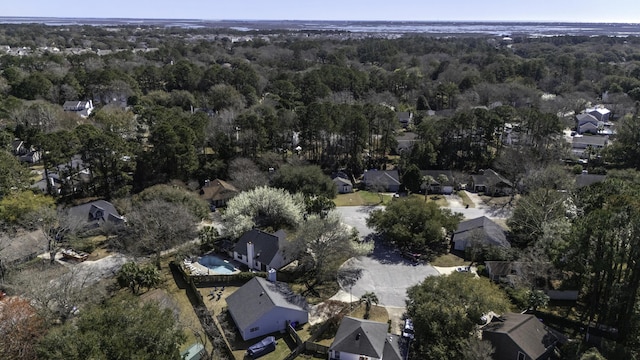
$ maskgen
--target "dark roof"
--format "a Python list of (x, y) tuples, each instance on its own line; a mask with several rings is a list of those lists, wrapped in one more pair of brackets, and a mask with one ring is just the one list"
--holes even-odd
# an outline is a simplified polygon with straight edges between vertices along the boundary
[(239, 329), (243, 329), (254, 323), (276, 307), (300, 311), (307, 311), (308, 305), (303, 297), (295, 294), (291, 290), (285, 283), (280, 282), (272, 283), (261, 277), (255, 277), (226, 298), (228, 309), (232, 315)]
[(487, 270), (491, 276), (498, 276), (502, 277), (510, 275), (517, 271), (521, 265), (519, 263), (508, 261), (485, 261), (485, 266)]
[(588, 174), (583, 173), (581, 174), (576, 175), (575, 180), (575, 184), (577, 188), (580, 188), (588, 186), (593, 184), (596, 183), (604, 181), (606, 179), (606, 175)]
[(241, 255), (247, 256), (247, 243), (252, 242), (254, 245), (254, 252), (256, 260), (258, 260), (262, 263), (271, 266), (272, 262), (278, 253), (283, 247), (286, 240), (286, 234), (282, 229), (273, 234), (268, 233), (258, 229), (253, 229), (243, 234), (235, 245), (234, 251)]
[[(553, 347), (558, 340), (557, 336), (543, 325), (544, 324), (533, 315), (514, 313), (507, 313), (491, 322), (483, 327), (483, 336), (487, 336), (491, 341), (496, 349), (496, 354), (499, 358), (501, 344), (506, 341), (511, 341), (517, 345), (529, 358), (538, 359), (547, 352), (549, 348)], [(502, 336), (492, 336), (493, 334)], [(494, 333), (488, 335), (486, 333)]]
[(575, 116), (577, 120), (579, 125), (586, 123), (593, 123), (596, 125), (598, 125), (599, 120), (594, 116), (590, 114), (586, 113), (582, 113)]
[(475, 234), (479, 233), (483, 235), (482, 241), (488, 245), (500, 246), (509, 248), (510, 244), (506, 238), (505, 230), (493, 221), (485, 216), (460, 222), (457, 229), (454, 233), (453, 238), (454, 241), (462, 240), (465, 241), (472, 237)]
[(84, 219), (88, 222), (96, 222), (109, 221), (113, 223), (119, 223), (125, 220), (119, 214), (112, 203), (102, 200), (94, 201), (69, 208), (69, 216)]
[(574, 136), (572, 142), (574, 146), (574, 147), (579, 144), (587, 145), (598, 146), (602, 147), (606, 145), (608, 138), (603, 136), (598, 136), (594, 135), (592, 136)]
[(364, 183), (370, 186), (371, 185), (376, 184), (388, 186), (389, 185), (400, 185), (399, 174), (397, 170), (387, 170), (383, 171), (377, 170), (369, 170), (364, 173), (363, 178)]
[(398, 112), (397, 114), (399, 122), (405, 123), (409, 122), (413, 118), (413, 114), (410, 112)]
[(511, 182), (492, 169), (484, 169), (481, 174), (471, 176), (475, 186), (486, 186), (489, 184), (493, 184), (498, 185), (500, 184), (508, 186), (513, 186), (512, 182)]
[(200, 193), (200, 197), (205, 200), (213, 201), (222, 200), (226, 200), (236, 195), (239, 191), (236, 187), (220, 179), (216, 179), (211, 181), (201, 188)]
[(342, 320), (330, 349), (332, 350), (382, 359), (398, 360), (402, 359), (398, 343), (400, 337), (387, 334), (388, 324), (374, 321), (358, 319), (346, 316)]

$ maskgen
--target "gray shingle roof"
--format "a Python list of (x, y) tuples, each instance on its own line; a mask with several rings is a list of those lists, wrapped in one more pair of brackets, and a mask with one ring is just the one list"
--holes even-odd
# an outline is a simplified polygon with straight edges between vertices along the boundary
[(364, 173), (363, 178), (364, 183), (368, 185), (376, 184), (383, 185), (400, 185), (399, 174), (397, 170), (388, 170), (384, 171), (374, 170), (370, 170)]
[(122, 222), (124, 219), (117, 211), (111, 203), (104, 200), (98, 200), (69, 208), (69, 216), (84, 219), (88, 222), (92, 222), (109, 221), (115, 223)]
[(247, 243), (252, 242), (254, 245), (254, 249), (255, 259), (272, 267), (272, 262), (280, 250), (284, 246), (284, 242), (286, 239), (286, 235), (284, 231), (280, 230), (273, 234), (268, 233), (258, 229), (252, 229), (241, 236), (235, 246), (234, 251), (241, 255), (247, 256)]
[(483, 216), (481, 217), (461, 222), (460, 223), (457, 229), (454, 233), (453, 237), (453, 241), (467, 241), (473, 236), (479, 233), (483, 236), (482, 241), (488, 245), (500, 246), (509, 248), (510, 244), (506, 238), (505, 230), (489, 218)]
[(547, 350), (557, 342), (557, 337), (550, 331), (535, 316), (527, 314), (508, 313), (482, 327), (484, 336), (487, 332), (503, 336), (490, 336), (492, 342), (496, 348), (496, 354), (500, 353), (500, 344), (505, 341), (513, 341), (530, 358), (537, 359), (548, 351)]
[(369, 356), (380, 359), (383, 358), (385, 341), (387, 334), (388, 325), (384, 323), (358, 319), (345, 316), (342, 320), (330, 349), (336, 351)]
[(286, 284), (280, 282), (272, 283), (261, 277), (255, 277), (226, 298), (228, 309), (231, 313), (239, 329), (243, 329), (254, 323), (272, 310), (277, 307), (299, 311), (307, 311), (308, 307), (304, 297), (294, 294)]
[(578, 174), (575, 178), (575, 183), (577, 188), (580, 188), (591, 185), (595, 183), (604, 181), (606, 179), (606, 175), (588, 174)]

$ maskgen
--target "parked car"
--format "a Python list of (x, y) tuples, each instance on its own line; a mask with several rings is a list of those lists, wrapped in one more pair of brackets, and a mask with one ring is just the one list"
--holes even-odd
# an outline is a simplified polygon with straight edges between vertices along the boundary
[(458, 272), (470, 272), (470, 267), (457, 267), (456, 270)]
[(408, 319), (405, 319), (404, 325), (402, 333), (402, 337), (413, 340), (414, 338), (414, 329), (412, 320), (410, 318), (406, 318)]
[(268, 336), (259, 342), (251, 346), (247, 350), (247, 356), (252, 359), (256, 359), (275, 350), (277, 343), (274, 336)]

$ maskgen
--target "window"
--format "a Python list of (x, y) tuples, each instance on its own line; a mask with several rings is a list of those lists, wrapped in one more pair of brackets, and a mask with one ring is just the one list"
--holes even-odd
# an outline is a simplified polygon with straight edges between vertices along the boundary
[(519, 351), (518, 353), (517, 360), (526, 360), (526, 355), (523, 353)]
[(259, 327), (253, 327), (255, 328), (251, 328), (250, 331), (250, 332), (254, 332), (259, 330)]
[(334, 351), (333, 355), (333, 359), (338, 360), (340, 360), (340, 352), (338, 351)]

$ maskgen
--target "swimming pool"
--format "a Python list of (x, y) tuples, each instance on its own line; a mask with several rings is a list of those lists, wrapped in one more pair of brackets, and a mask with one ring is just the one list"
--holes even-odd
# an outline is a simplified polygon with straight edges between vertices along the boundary
[(199, 259), (198, 263), (208, 268), (213, 272), (217, 274), (231, 274), (236, 271), (235, 267), (231, 264), (221, 259), (214, 255), (210, 254), (204, 256)]

